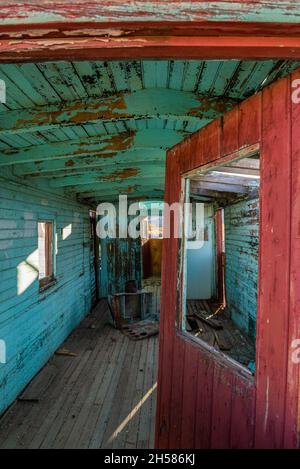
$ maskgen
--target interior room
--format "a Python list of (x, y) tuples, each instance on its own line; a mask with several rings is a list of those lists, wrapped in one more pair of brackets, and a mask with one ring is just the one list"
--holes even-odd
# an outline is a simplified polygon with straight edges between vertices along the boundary
[[(62, 1), (53, 12), (36, 5), (34, 9), (5, 13), (0, 33), (0, 115), (0, 448), (87, 448), (94, 449), (239, 448), (299, 446), (298, 409), (298, 372), (288, 360), (289, 344), (297, 335), (298, 269), (292, 251), (299, 252), (299, 113), (291, 98), (292, 83), (299, 78), (300, 53), (298, 25), (277, 27), (287, 17), (276, 14), (270, 25), (252, 23), (255, 12), (240, 17), (231, 30), (226, 21), (235, 13), (210, 10), (213, 21), (207, 21), (207, 11), (199, 10), (203, 2), (192, 2), (189, 10), (174, 17), (168, 2), (131, 2), (131, 14), (141, 7), (139, 21), (130, 19), (123, 3), (121, 10), (106, 7), (108, 2), (76, 2), (65, 9)], [(144, 209), (138, 224), (141, 233), (136, 238), (121, 234), (125, 224), (120, 214), (120, 196)], [(166, 209), (173, 204), (191, 203), (180, 218), (179, 229), (183, 237), (165, 236)], [(116, 230), (102, 238), (98, 232), (105, 209), (116, 222)], [(126, 231), (132, 218), (126, 211)]]

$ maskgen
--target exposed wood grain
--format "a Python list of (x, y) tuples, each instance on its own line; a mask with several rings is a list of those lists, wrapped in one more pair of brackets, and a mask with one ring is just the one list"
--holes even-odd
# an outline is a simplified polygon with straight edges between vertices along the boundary
[(290, 139), (291, 123), (290, 109), (291, 97), (290, 79), (280, 81), (266, 89), (262, 92), (262, 137), (261, 160), (261, 194), (260, 249), (261, 253), (259, 283), (260, 281), (257, 341), (257, 356), (256, 429), (255, 434), (256, 446), (261, 447), (283, 448), (283, 437), (285, 406), (287, 362), (289, 306), (290, 258), (291, 174), (291, 143)]
[[(0, 421), (0, 448), (53, 448), (124, 447), (128, 438), (134, 438), (134, 446), (147, 448), (153, 444), (153, 426), (155, 411), (156, 377), (158, 339), (154, 337), (138, 342), (132, 342), (117, 331), (104, 323), (108, 313), (104, 301), (79, 325), (63, 345), (77, 352), (77, 357), (53, 356), (47, 366), (32, 380), (30, 392), (40, 396), (39, 403), (28, 403), (16, 402)], [(147, 392), (152, 387), (153, 391), (141, 406), (134, 411), (135, 407)], [(122, 426), (124, 419), (133, 412), (133, 417), (126, 426)], [(49, 370), (56, 371), (49, 386)], [(119, 428), (117, 439), (113, 434)], [(127, 433), (128, 425), (132, 433)]]
[[(300, 333), (299, 313), (300, 309), (300, 290), (298, 286), (300, 285), (300, 273), (298, 260), (300, 255), (300, 154), (300, 140), (299, 136), (300, 116), (300, 108), (299, 104), (291, 103), (291, 191), (292, 196), (291, 211), (291, 247), (290, 270), (290, 315), (288, 337), (287, 389), (285, 407), (286, 416), (285, 417), (284, 442), (285, 447), (290, 448), (300, 447), (300, 409), (299, 404), (300, 400), (299, 377), (299, 363), (293, 359), (293, 355), (299, 348), (299, 342), (296, 342), (296, 348), (294, 341), (299, 341)], [(291, 76), (291, 82), (300, 78), (299, 71)], [(299, 353), (295, 356), (299, 359)], [(295, 415), (299, 416), (295, 421)], [(299, 398), (295, 398), (298, 394)]]
[(230, 447), (231, 422), (232, 398), (233, 376), (228, 368), (215, 365), (214, 370), (213, 399), (212, 397), (212, 412), (211, 443), (211, 447), (215, 449), (225, 449)]
[(183, 390), (182, 397), (182, 412), (181, 416), (182, 420), (181, 425), (184, 430), (181, 435), (180, 447), (188, 449), (190, 448), (194, 448), (195, 442), (196, 411), (197, 401), (194, 394), (194, 390), (197, 385), (198, 371), (198, 352), (196, 348), (192, 347), (187, 347), (184, 358)]
[(18, 40), (14, 39), (10, 40), (0, 40), (0, 62), (7, 63), (58, 60), (89, 60), (112, 59), (116, 60), (129, 59), (216, 59), (252, 59), (256, 60), (265, 59), (298, 59), (300, 48), (298, 37), (262, 37), (241, 36), (237, 37), (221, 36), (216, 37), (205, 36), (199, 37), (183, 36), (177, 37), (171, 36), (155, 37), (138, 36), (134, 37), (118, 38), (110, 37), (106, 38), (98, 37), (84, 38), (80, 37), (68, 38), (34, 39)]

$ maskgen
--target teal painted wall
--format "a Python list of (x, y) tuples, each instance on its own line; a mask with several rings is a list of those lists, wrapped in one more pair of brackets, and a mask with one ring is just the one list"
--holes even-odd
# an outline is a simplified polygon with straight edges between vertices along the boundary
[[(6, 409), (85, 315), (90, 311), (92, 299), (93, 272), (91, 268), (91, 248), (89, 214), (89, 208), (65, 197), (58, 191), (52, 192), (47, 188), (32, 187), (14, 178), (6, 179), (4, 171), (1, 171), (0, 180), (0, 339), (6, 342), (6, 363), (0, 363), (0, 414)], [(37, 223), (38, 219), (49, 219), (55, 222), (57, 240), (56, 271), (57, 284), (42, 293), (39, 292), (39, 286), (36, 272), (31, 268), (32, 254), (37, 248)], [(72, 233), (63, 240), (61, 229), (72, 224)]]
[[(142, 280), (142, 255), (141, 238), (133, 239), (129, 237), (123, 238), (109, 239), (111, 238), (102, 239), (100, 244), (101, 248), (101, 253), (100, 260), (101, 265), (100, 278), (100, 295), (103, 297), (113, 294), (125, 291), (126, 282), (130, 280), (136, 280), (139, 289), (141, 288)], [(150, 215), (151, 204), (153, 204), (153, 216), (163, 211), (163, 203), (159, 200), (155, 200), (149, 201), (141, 201), (144, 213)], [(136, 217), (128, 215), (127, 224), (127, 230), (129, 223)], [(118, 202), (113, 202), (117, 216), (118, 216)], [(138, 203), (138, 201), (132, 200), (128, 200), (128, 208), (131, 203)], [(117, 231), (119, 229), (117, 225)]]
[(255, 330), (257, 306), (258, 253), (259, 241), (259, 199), (252, 199), (234, 204), (225, 208), (225, 238), (226, 260), (226, 295), (228, 307), (232, 314), (233, 321), (243, 330), (247, 332), (250, 336), (255, 337)]
[[(106, 269), (103, 264), (103, 276), (106, 276), (107, 280), (106, 287), (107, 289), (102, 296), (105, 296), (126, 291), (125, 290), (126, 282), (130, 280), (136, 280), (139, 289), (141, 286), (141, 244), (140, 239), (135, 240), (130, 238), (126, 239), (111, 239), (103, 240), (102, 243), (106, 245), (106, 251), (107, 255), (106, 262)], [(105, 284), (105, 279), (104, 282), (103, 289)]]

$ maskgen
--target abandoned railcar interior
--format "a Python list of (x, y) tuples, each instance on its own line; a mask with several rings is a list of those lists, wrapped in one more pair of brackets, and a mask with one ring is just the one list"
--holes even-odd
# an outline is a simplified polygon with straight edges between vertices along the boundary
[(0, 1), (0, 449), (216, 449), (300, 449), (299, 365), (300, 197), (300, 2), (258, 2), (242, 1), (231, 2), (97, 1), (31, 1), (13, 5)]

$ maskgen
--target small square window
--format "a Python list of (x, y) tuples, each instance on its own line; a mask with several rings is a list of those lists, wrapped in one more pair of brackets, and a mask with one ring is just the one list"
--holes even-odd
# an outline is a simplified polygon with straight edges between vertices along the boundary
[(38, 222), (38, 246), (39, 268), (39, 282), (40, 288), (44, 288), (50, 284), (54, 282), (53, 256), (53, 222), (46, 221)]

